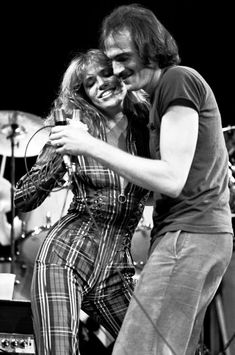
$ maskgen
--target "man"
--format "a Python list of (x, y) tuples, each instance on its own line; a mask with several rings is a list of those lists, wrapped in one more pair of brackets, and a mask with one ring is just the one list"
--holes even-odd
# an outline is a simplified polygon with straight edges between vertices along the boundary
[(151, 104), (149, 121), (151, 160), (129, 155), (92, 137), (86, 132), (74, 132), (74, 150), (66, 145), (66, 133), (70, 128), (55, 128), (53, 134), (53, 144), (64, 144), (59, 152), (63, 154), (73, 153), (89, 155), (97, 159), (130, 181), (154, 192), (155, 201), (150, 256), (142, 272), (112, 354), (119, 355), (148, 355), (152, 354), (165, 355), (191, 355), (195, 353), (206, 309), (213, 298), (229, 263), (232, 253), (232, 236), (231, 213), (229, 205), (228, 172), (228, 155), (223, 136), (220, 113), (213, 92), (207, 83), (197, 71), (191, 68), (181, 66), (176, 42), (151, 11), (136, 5), (119, 6), (103, 21), (101, 43), (112, 62), (114, 73), (123, 79), (128, 89), (133, 91), (143, 89), (148, 93)]

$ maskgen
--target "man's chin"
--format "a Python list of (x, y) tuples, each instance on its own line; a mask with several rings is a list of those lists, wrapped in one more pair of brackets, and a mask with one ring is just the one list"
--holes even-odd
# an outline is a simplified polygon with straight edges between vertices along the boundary
[(132, 91), (136, 90), (133, 84), (131, 83), (125, 83), (127, 91)]
[(135, 91), (140, 89), (136, 86), (136, 83), (132, 81), (133, 82), (129, 81), (131, 82), (124, 82), (126, 87), (127, 91)]

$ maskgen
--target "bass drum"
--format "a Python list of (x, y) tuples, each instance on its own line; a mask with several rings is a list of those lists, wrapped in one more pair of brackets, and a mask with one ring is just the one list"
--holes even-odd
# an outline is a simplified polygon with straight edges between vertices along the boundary
[(39, 249), (47, 234), (48, 234), (49, 228), (45, 227), (40, 227), (34, 229), (34, 230), (25, 235), (25, 237), (22, 237), (19, 243), (18, 244), (18, 259), (19, 261), (27, 266), (27, 268), (32, 268), (34, 267), (34, 263)]
[(39, 227), (27, 234), (17, 243), (18, 251), (18, 256), (16, 261), (18, 270), (21, 270), (20, 282), (17, 288), (17, 297), (15, 294), (15, 298), (22, 299), (30, 299), (30, 291), (33, 272), (34, 265), (36, 258), (37, 254), (42, 243), (49, 232), (49, 228), (43, 227)]
[(24, 230), (20, 238), (18, 238), (16, 245), (17, 252), (16, 265), (17, 269), (20, 270), (20, 282), (17, 286), (16, 294), (15, 298), (20, 299), (30, 299), (30, 292), (33, 269), (37, 254), (41, 245), (48, 233), (51, 226), (67, 213), (68, 208), (72, 200), (72, 190), (62, 189), (60, 190), (53, 190), (44, 202), (37, 208), (33, 211), (21, 214), (21, 217), (24, 225), (23, 230)]
[(26, 234), (30, 232), (35, 230), (35, 228), (43, 226), (49, 227), (59, 220), (63, 216), (67, 213), (68, 208), (72, 200), (73, 193), (72, 195), (72, 191), (65, 188), (58, 190), (59, 189), (52, 190), (50, 194), (43, 202), (40, 206), (33, 210), (25, 213), (21, 213), (20, 217), (23, 222), (24, 226), (24, 231)]

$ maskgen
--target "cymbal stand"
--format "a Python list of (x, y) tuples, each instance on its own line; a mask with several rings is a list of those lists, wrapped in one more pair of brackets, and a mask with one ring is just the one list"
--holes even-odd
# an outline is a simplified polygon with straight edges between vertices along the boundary
[(15, 208), (14, 201), (15, 179), (15, 155), (14, 151), (15, 147), (15, 137), (22, 134), (24, 132), (23, 128), (18, 126), (17, 121), (17, 114), (18, 114), (15, 110), (12, 115), (9, 118), (9, 124), (5, 125), (2, 127), (2, 131), (11, 142), (11, 162), (10, 166), (11, 176), (11, 231), (10, 235), (11, 255), (11, 264), (10, 273), (14, 273), (15, 251), (15, 243), (14, 228)]
[(12, 133), (9, 138), (11, 139), (11, 153), (12, 151), (11, 160), (11, 166), (10, 164), (11, 170), (11, 239), (10, 237), (11, 243), (11, 273), (14, 273), (15, 252), (15, 245), (14, 226), (15, 210), (14, 199), (15, 179), (15, 163), (14, 150), (15, 142), (14, 142), (16, 127), (18, 125), (12, 125)]
[(14, 273), (15, 252), (15, 245), (14, 226), (15, 210), (14, 199), (15, 179), (15, 157), (14, 153), (15, 143), (16, 130), (19, 126), (15, 123), (14, 122), (11, 126), (12, 130), (10, 134), (7, 138), (11, 140), (11, 162), (10, 166), (11, 176), (11, 235), (10, 233), (11, 239), (10, 237), (11, 247), (11, 273)]

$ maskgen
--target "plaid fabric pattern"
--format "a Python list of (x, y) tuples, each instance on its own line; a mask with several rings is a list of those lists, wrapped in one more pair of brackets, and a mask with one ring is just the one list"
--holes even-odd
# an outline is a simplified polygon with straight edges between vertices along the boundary
[[(37, 257), (33, 276), (31, 297), (37, 352), (40, 355), (78, 354), (78, 346), (79, 311), (81, 307), (88, 314), (95, 318), (116, 338), (129, 303), (134, 285), (132, 277), (135, 271), (132, 262), (130, 251), (131, 238), (142, 215), (145, 201), (148, 195), (147, 191), (130, 183), (126, 185), (124, 192), (126, 199), (126, 203), (120, 203), (119, 197), (122, 192), (119, 176), (89, 157), (79, 156), (78, 161), (78, 167), (73, 186), (74, 197), (67, 215), (61, 218), (50, 230), (42, 245)], [(21, 178), (16, 187), (15, 201), (16, 207), (24, 211), (28, 211), (38, 206), (46, 197), (51, 189), (60, 184), (66, 171), (61, 157), (55, 153), (53, 147), (47, 144), (43, 149), (30, 173)], [(130, 153), (137, 154), (136, 145), (130, 131), (127, 141), (127, 148)], [(105, 141), (106, 137), (103, 131), (101, 138)]]

